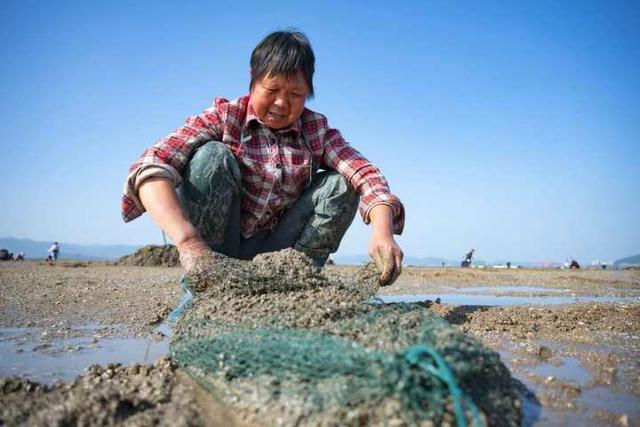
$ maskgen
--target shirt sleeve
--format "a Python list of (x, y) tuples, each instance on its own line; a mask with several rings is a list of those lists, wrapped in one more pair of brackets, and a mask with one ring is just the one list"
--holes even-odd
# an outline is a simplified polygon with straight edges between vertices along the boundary
[(222, 140), (223, 122), (218, 106), (221, 100), (217, 98), (214, 105), (206, 110), (201, 114), (187, 118), (185, 124), (171, 133), (143, 152), (142, 156), (131, 166), (124, 188), (121, 208), (124, 221), (129, 222), (146, 212), (138, 197), (138, 190), (141, 184), (146, 180), (153, 177), (163, 177), (171, 180), (176, 187), (180, 185), (183, 172), (195, 150), (208, 141), (213, 140)]
[(399, 198), (390, 192), (388, 182), (379, 169), (346, 142), (337, 129), (328, 128), (324, 136), (323, 146), (324, 150), (323, 157), (323, 163), (328, 167), (335, 170), (347, 179), (350, 184), (361, 195), (359, 209), (363, 220), (366, 224), (370, 224), (370, 212), (373, 207), (382, 204), (389, 206), (393, 212), (393, 234), (401, 234), (404, 228), (405, 214), (404, 207)]

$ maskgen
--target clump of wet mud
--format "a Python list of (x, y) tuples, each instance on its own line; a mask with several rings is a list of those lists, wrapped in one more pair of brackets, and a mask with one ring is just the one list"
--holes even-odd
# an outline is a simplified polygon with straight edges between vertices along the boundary
[(121, 257), (117, 263), (118, 265), (137, 266), (146, 266), (151, 267), (155, 266), (170, 267), (175, 267), (180, 266), (179, 253), (177, 249), (174, 245), (149, 245), (140, 249), (133, 254)]
[[(485, 421), (492, 425), (520, 425), (520, 408), (510, 375), (497, 354), (487, 349), (477, 340), (460, 332), (422, 304), (372, 304), (363, 302), (376, 294), (379, 288), (377, 271), (371, 264), (360, 270), (355, 277), (331, 276), (314, 267), (310, 259), (300, 252), (289, 250), (260, 255), (251, 262), (237, 260), (213, 253), (200, 258), (186, 277), (187, 286), (194, 292), (194, 306), (179, 320), (171, 345), (172, 357), (207, 388), (213, 387), (226, 404), (238, 409), (243, 421), (308, 425), (369, 424), (386, 422), (392, 425), (407, 425), (415, 422), (407, 412), (406, 401), (420, 395), (421, 420), (439, 424), (454, 423), (452, 403), (436, 390), (446, 386), (435, 381), (430, 392), (405, 367), (405, 351), (412, 346), (427, 345), (446, 360), (459, 384), (481, 409)], [(403, 374), (408, 376), (416, 389), (403, 396)], [(387, 386), (398, 389), (394, 392), (380, 391)], [(396, 382), (389, 379), (399, 372)], [(392, 367), (393, 375), (383, 366)], [(346, 377), (338, 371), (351, 372)], [(360, 362), (344, 367), (356, 359)]]
[(203, 425), (191, 388), (176, 381), (175, 368), (168, 359), (164, 358), (152, 365), (142, 365), (138, 364), (127, 367), (115, 364), (104, 367), (96, 365), (89, 367), (84, 374), (69, 384), (43, 385), (19, 378), (0, 378), (0, 425), (157, 425), (198, 426)]
[[(186, 280), (195, 295), (195, 307), (187, 314), (191, 318), (216, 319), (233, 322), (249, 319), (253, 326), (295, 328), (309, 328), (318, 327), (353, 311), (353, 306), (374, 295), (378, 289), (376, 268), (369, 266), (360, 270), (357, 281), (348, 282), (343, 278), (325, 276), (304, 253), (290, 249), (256, 256), (252, 262), (242, 261), (214, 253), (201, 257), (186, 276)], [(374, 309), (369, 306), (363, 309)]]
[(621, 304), (575, 304), (570, 306), (551, 307), (547, 306), (537, 307), (468, 307), (464, 309), (452, 307), (447, 307), (442, 313), (450, 322), (463, 325), (465, 331), (480, 332), (494, 331), (501, 332), (509, 331), (515, 338), (538, 338), (557, 339), (561, 337), (575, 342), (591, 344), (598, 340), (600, 332), (640, 335), (640, 306), (636, 304), (625, 305)]

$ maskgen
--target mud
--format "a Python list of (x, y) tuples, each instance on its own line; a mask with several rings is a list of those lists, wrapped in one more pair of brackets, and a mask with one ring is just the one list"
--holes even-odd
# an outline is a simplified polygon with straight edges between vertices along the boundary
[[(0, 263), (0, 327), (33, 327), (44, 328), (43, 340), (68, 337), (76, 333), (88, 333), (75, 331), (76, 327), (89, 324), (120, 325), (129, 333), (137, 335), (149, 333), (153, 327), (163, 321), (179, 300), (180, 292), (178, 282), (181, 272), (179, 268), (162, 268), (117, 266), (104, 263), (60, 262), (53, 265), (29, 261), (18, 263)], [(102, 335), (109, 336), (122, 330), (107, 327)]]
[[(515, 376), (525, 384), (524, 394), (530, 396), (525, 406), (527, 425), (640, 425), (640, 365), (639, 303), (594, 303), (551, 306), (478, 307), (474, 306), (452, 306), (434, 303), (430, 306), (451, 323), (482, 340), (500, 354)], [(142, 267), (68, 261), (52, 265), (30, 261), (21, 263), (0, 263), (0, 328), (37, 327), (38, 331), (23, 338), (34, 353), (46, 352), (46, 343), (69, 337), (86, 337), (100, 341), (117, 335), (152, 337), (156, 326), (177, 303), (180, 296), (178, 281), (182, 271), (178, 268)], [(430, 294), (462, 292), (471, 287), (495, 287), (494, 296), (514, 294), (499, 287), (522, 287), (522, 293), (528, 295), (545, 295), (544, 291), (527, 289), (532, 286), (548, 289), (548, 294), (593, 295), (632, 297), (640, 295), (640, 270), (493, 270), (424, 268), (406, 268), (396, 285), (381, 290), (388, 294)], [(57, 417), (61, 402), (73, 401), (70, 393), (63, 399), (65, 387), (78, 392), (88, 401), (102, 396), (102, 405), (118, 407), (121, 395), (134, 402), (134, 395), (80, 388), (82, 376), (74, 382), (48, 388), (43, 385), (4, 385), (23, 383), (28, 380), (3, 379), (0, 406), (4, 423), (10, 425), (39, 425), (26, 422), (25, 414), (38, 412), (44, 420), (46, 414)], [(76, 413), (97, 422), (99, 413), (106, 411), (99, 404), (83, 406), (78, 398)], [(181, 407), (180, 411), (165, 410), (160, 425), (178, 424), (182, 412), (191, 410)], [(149, 386), (162, 391), (164, 405), (176, 404), (177, 395), (152, 381)], [(357, 268), (331, 266), (326, 271), (339, 277), (351, 275)], [(175, 387), (173, 368), (161, 368), (163, 378)], [(104, 325), (98, 329), (87, 329), (86, 325)], [(113, 422), (118, 411), (110, 409)], [(135, 415), (117, 419), (123, 423)]]
[(136, 266), (142, 266), (153, 267), (157, 266), (166, 267), (176, 267), (180, 266), (179, 255), (177, 248), (173, 245), (165, 245), (161, 246), (153, 245), (149, 245), (140, 249), (133, 254), (122, 257), (118, 260), (117, 264), (121, 265)]
[(57, 384), (49, 387), (18, 378), (0, 378), (0, 423), (8, 425), (48, 426), (65, 425), (113, 425), (144, 426), (155, 425), (200, 426), (202, 423), (192, 389), (176, 381), (175, 370), (168, 359), (164, 358), (152, 365), (133, 365), (128, 367), (112, 364), (103, 367), (96, 365), (89, 367), (84, 374), (69, 384)]
[[(257, 323), (259, 319), (270, 319), (281, 327), (290, 328), (311, 328), (322, 324), (339, 314), (341, 310), (370, 296), (377, 290), (376, 272), (372, 268), (355, 270), (347, 277), (328, 277), (309, 262), (307, 256), (292, 250), (279, 253), (258, 255), (253, 262), (243, 262), (218, 255), (200, 259), (193, 270), (187, 276), (187, 280), (195, 290), (195, 304), (189, 316), (204, 318), (215, 317), (222, 320), (235, 320), (240, 312)], [(357, 287), (353, 279), (359, 275), (358, 283), (363, 286)], [(271, 326), (268, 321), (262, 326)]]

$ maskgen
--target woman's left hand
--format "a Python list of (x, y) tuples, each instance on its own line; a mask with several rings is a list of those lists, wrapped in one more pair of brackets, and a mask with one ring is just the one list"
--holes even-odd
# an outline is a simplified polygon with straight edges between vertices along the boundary
[(387, 286), (392, 284), (398, 277), (401, 273), (402, 266), (403, 252), (395, 241), (392, 236), (386, 238), (377, 236), (373, 234), (370, 244), (369, 253), (376, 265), (379, 273), (379, 281), (381, 286)]
[(386, 286), (391, 285), (400, 275), (402, 267), (403, 253), (401, 249), (394, 239), (392, 229), (392, 213), (391, 208), (385, 205), (378, 205), (371, 210), (370, 215), (373, 230), (369, 248), (369, 254), (373, 259), (378, 269), (380, 286)]

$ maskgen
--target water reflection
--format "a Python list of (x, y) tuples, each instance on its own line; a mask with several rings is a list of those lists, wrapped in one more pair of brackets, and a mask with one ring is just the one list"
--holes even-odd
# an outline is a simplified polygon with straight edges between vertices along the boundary
[[(167, 325), (162, 325), (156, 329), (155, 338), (127, 337), (102, 337), (98, 339), (93, 335), (47, 340), (34, 340), (34, 336), (44, 334), (44, 330), (36, 328), (0, 328), (0, 377), (21, 376), (37, 382), (50, 384), (58, 380), (71, 381), (88, 367), (95, 364), (119, 363), (125, 365), (137, 363), (152, 363), (169, 352), (169, 338), (171, 331)], [(105, 327), (114, 327), (102, 325), (86, 325), (78, 330), (98, 330)]]
[(589, 296), (500, 296), (483, 294), (463, 293), (457, 293), (455, 294), (416, 294), (394, 295), (379, 295), (369, 300), (370, 303), (411, 303), (429, 301), (438, 301), (443, 304), (460, 305), (493, 306), (534, 305), (554, 305), (593, 302), (640, 302), (640, 297)]

